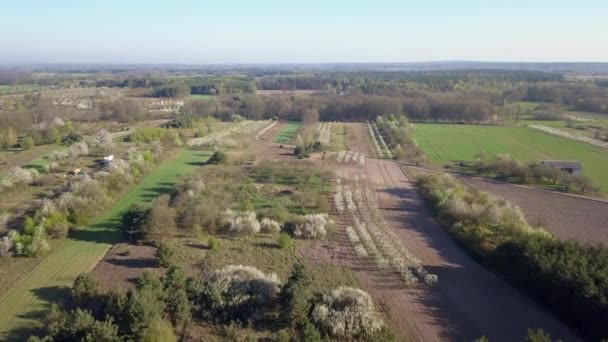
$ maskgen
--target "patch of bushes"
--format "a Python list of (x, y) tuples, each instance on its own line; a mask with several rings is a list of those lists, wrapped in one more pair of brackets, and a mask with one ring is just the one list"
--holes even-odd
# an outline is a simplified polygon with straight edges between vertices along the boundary
[(33, 184), (39, 176), (39, 172), (33, 168), (29, 168), (13, 167), (6, 173), (0, 176), (0, 192), (10, 192), (15, 190), (22, 189), (29, 185)]
[(275, 274), (266, 274), (253, 267), (236, 265), (204, 274), (191, 280), (188, 286), (192, 302), (195, 306), (195, 311), (200, 318), (224, 323), (231, 322), (239, 322), (243, 323), (259, 321), (263, 319), (266, 312), (270, 309), (280, 290), (280, 282)]
[(320, 331), (329, 336), (337, 338), (357, 338), (373, 336), (379, 333), (385, 327), (384, 323), (376, 309), (370, 296), (365, 292), (359, 289), (348, 287), (341, 287), (328, 294), (323, 295), (314, 305), (312, 310), (311, 317), (312, 322), (318, 327)]
[(297, 219), (291, 222), (286, 225), (286, 229), (292, 233), (296, 237), (306, 239), (312, 239), (323, 238), (327, 235), (328, 227), (334, 223), (329, 219), (328, 214), (310, 214), (295, 218)]
[(518, 208), (508, 202), (485, 193), (468, 191), (449, 175), (431, 175), (421, 177), (417, 182), (421, 194), (429, 201), (440, 218), (451, 227), (450, 232), (470, 251), (483, 262), (496, 270), (503, 276), (552, 309), (557, 315), (592, 339), (599, 340), (608, 336), (608, 328), (602, 322), (608, 321), (608, 248), (601, 246), (593, 246), (570, 241), (561, 241), (554, 239), (547, 231), (529, 226)]
[(148, 229), (148, 222), (149, 218), (150, 208), (140, 204), (136, 204), (131, 205), (127, 212), (122, 217), (121, 226), (125, 235), (127, 239), (133, 242), (137, 242), (143, 240), (147, 237)]
[[(290, 220), (296, 215), (320, 212), (329, 210), (325, 192), (329, 190), (330, 179), (329, 175), (309, 167), (296, 166), (286, 163), (271, 164), (262, 162), (254, 166), (239, 166), (235, 165), (225, 166), (207, 165), (192, 175), (179, 181), (171, 200), (171, 207), (175, 210), (178, 229), (192, 229), (192, 227), (204, 227), (207, 232), (213, 234), (223, 230), (255, 233), (261, 230), (270, 232), (279, 230), (281, 225)], [(260, 226), (254, 222), (253, 217), (249, 218), (253, 213)], [(231, 209), (227, 213), (226, 208)]]
[(277, 241), (277, 245), (282, 249), (286, 249), (290, 247), (292, 243), (292, 240), (289, 234), (285, 233), (282, 233), (278, 236)]
[(597, 194), (599, 191), (599, 187), (593, 184), (589, 177), (572, 175), (561, 171), (555, 167), (551, 167), (536, 163), (525, 165), (507, 155), (501, 154), (492, 159), (488, 158), (485, 152), (481, 152), (478, 156), (474, 163), (473, 167), (476, 173), (480, 175), (487, 175), (492, 174), (498, 179), (506, 181), (515, 181), (521, 183), (528, 183), (547, 184), (556, 186), (561, 190), (567, 192), (583, 194)]
[(311, 153), (321, 152), (323, 151), (323, 147), (321, 143), (322, 142), (316, 141), (315, 142), (305, 146), (297, 146), (294, 150), (294, 155), (299, 159), (309, 158)]
[(157, 127), (141, 127), (137, 129), (132, 134), (128, 136), (128, 140), (132, 142), (141, 143), (152, 143), (158, 141), (164, 146), (180, 146), (182, 143), (180, 138), (175, 130)]
[(96, 282), (88, 275), (80, 275), (73, 285), (71, 300), (63, 309), (54, 305), (46, 315), (43, 337), (31, 337), (30, 341), (56, 341), (60, 340), (77, 341), (114, 341), (135, 340), (158, 341), (177, 341), (173, 326), (180, 327), (190, 320), (192, 308), (186, 294), (186, 279), (181, 270), (176, 268), (170, 268), (162, 279), (146, 272), (138, 281), (136, 289), (126, 292), (112, 291), (106, 295), (98, 292)]
[(215, 151), (212, 155), (208, 160), (207, 163), (213, 165), (222, 164), (226, 163), (227, 158), (226, 157), (225, 153), (221, 151)]

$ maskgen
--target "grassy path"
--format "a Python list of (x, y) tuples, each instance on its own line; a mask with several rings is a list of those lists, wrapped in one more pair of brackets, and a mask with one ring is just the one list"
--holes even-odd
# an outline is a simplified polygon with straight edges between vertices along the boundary
[(286, 144), (293, 140), (295, 134), (300, 125), (300, 122), (293, 121), (289, 121), (287, 125), (284, 129), (281, 130), (273, 140), (276, 143)]
[(131, 204), (151, 201), (160, 194), (168, 192), (177, 178), (192, 171), (209, 158), (210, 154), (201, 151), (183, 150), (171, 159), (164, 162), (148, 175), (127, 194), (115, 203), (113, 207), (97, 219), (88, 227), (77, 234), (60, 247), (53, 251), (26, 276), (0, 298), (0, 340), (23, 340), (34, 329), (38, 328), (40, 324), (38, 320), (52, 302), (65, 298), (74, 279), (81, 273), (90, 271), (105, 255), (109, 249), (121, 236), (119, 230), (121, 216)]

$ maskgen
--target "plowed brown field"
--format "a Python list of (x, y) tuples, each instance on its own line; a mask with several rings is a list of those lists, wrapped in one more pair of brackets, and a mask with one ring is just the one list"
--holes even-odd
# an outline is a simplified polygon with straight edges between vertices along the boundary
[(467, 177), (458, 178), (470, 187), (490, 192), (512, 201), (520, 207), (530, 223), (536, 225), (540, 224), (548, 230), (555, 234), (557, 238), (567, 240), (569, 239), (593, 243), (608, 243), (608, 202), (604, 202), (585, 198), (535, 189), (504, 183)]

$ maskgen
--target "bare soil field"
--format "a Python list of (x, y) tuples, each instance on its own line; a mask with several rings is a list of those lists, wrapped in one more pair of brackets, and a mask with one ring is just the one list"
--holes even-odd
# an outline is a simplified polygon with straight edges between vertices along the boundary
[(460, 180), (470, 187), (490, 192), (503, 197), (517, 204), (521, 209), (530, 223), (536, 225), (540, 224), (548, 230), (555, 234), (557, 238), (567, 240), (569, 239), (592, 243), (608, 243), (608, 202), (605, 202), (519, 186), (495, 181), (460, 176)]
[(396, 163), (373, 160), (368, 160), (366, 171), (368, 180), (377, 192), (380, 207), (386, 219), (407, 248), (422, 261), (424, 267), (439, 277), (439, 283), (434, 287), (405, 288), (397, 276), (371, 269), (360, 268), (359, 273), (368, 290), (388, 309), (394, 327), (403, 333), (413, 335), (415, 340), (426, 341), (455, 340), (459, 341), (470, 340), (483, 335), (493, 341), (515, 341), (523, 339), (528, 328), (541, 328), (550, 333), (553, 338), (568, 341), (579, 340), (574, 333), (541, 307), (476, 262), (464, 252), (433, 218), (431, 213)]
[(374, 157), (372, 152), (371, 154), (370, 148), (371, 138), (369, 134), (369, 131), (365, 125), (360, 123), (343, 123), (347, 128), (347, 134), (346, 138), (348, 147), (353, 151), (358, 153), (362, 153), (368, 158)]
[(294, 145), (285, 144), (281, 144), (273, 142), (273, 138), (287, 126), (288, 122), (277, 122), (267, 129), (264, 129), (257, 134), (255, 139), (250, 139), (249, 146), (254, 148), (254, 152), (258, 159), (265, 160), (263, 159), (272, 160), (294, 160), (293, 151)]
[(124, 243), (120, 243), (112, 247), (101, 262), (95, 267), (91, 273), (97, 280), (101, 291), (106, 292), (112, 289), (119, 289), (126, 290), (135, 288), (136, 280), (146, 271), (152, 271), (159, 270), (155, 255), (156, 248), (144, 245), (133, 245)]

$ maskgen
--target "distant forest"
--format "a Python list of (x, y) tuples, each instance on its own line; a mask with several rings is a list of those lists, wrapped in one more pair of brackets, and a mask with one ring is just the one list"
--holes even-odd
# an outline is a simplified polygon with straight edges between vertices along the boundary
[[(193, 68), (137, 69), (62, 69), (58, 70), (36, 69), (0, 69), (0, 85), (33, 85), (52, 88), (120, 88), (138, 90), (141, 97), (171, 98), (178, 99), (193, 95), (207, 95), (208, 99), (192, 99), (184, 105), (181, 112), (194, 115), (209, 115), (228, 120), (234, 113), (252, 119), (274, 118), (309, 121), (320, 120), (368, 120), (384, 114), (407, 114), (412, 121), (457, 123), (475, 123), (498, 124), (516, 120), (522, 114), (521, 101), (541, 102), (582, 111), (608, 114), (608, 74), (595, 73), (605, 64), (486, 64), (493, 69), (482, 69), (472, 64), (456, 64), (469, 69), (409, 71), (388, 71), (390, 64), (371, 70), (374, 65), (360, 65), (352, 71), (345, 71), (345, 65), (322, 71), (308, 65), (309, 71), (298, 68), (289, 69), (285, 66), (224, 68), (217, 66), (206, 70)], [(96, 112), (103, 117), (121, 121), (136, 120), (146, 116), (143, 109), (128, 103), (133, 97), (120, 100), (98, 99), (94, 101)], [(0, 118), (4, 122), (28, 124), (27, 115), (15, 114)], [(578, 79), (574, 72), (549, 72), (535, 69), (560, 70), (583, 70), (588, 73)], [(36, 111), (36, 105), (31, 103), (17, 107), (21, 111)], [(261, 96), (259, 90), (278, 91), (279, 95)], [(527, 70), (513, 70), (508, 66), (527, 66)], [(437, 69), (442, 69), (445, 64), (436, 64)], [(297, 91), (308, 91), (305, 96)]]

